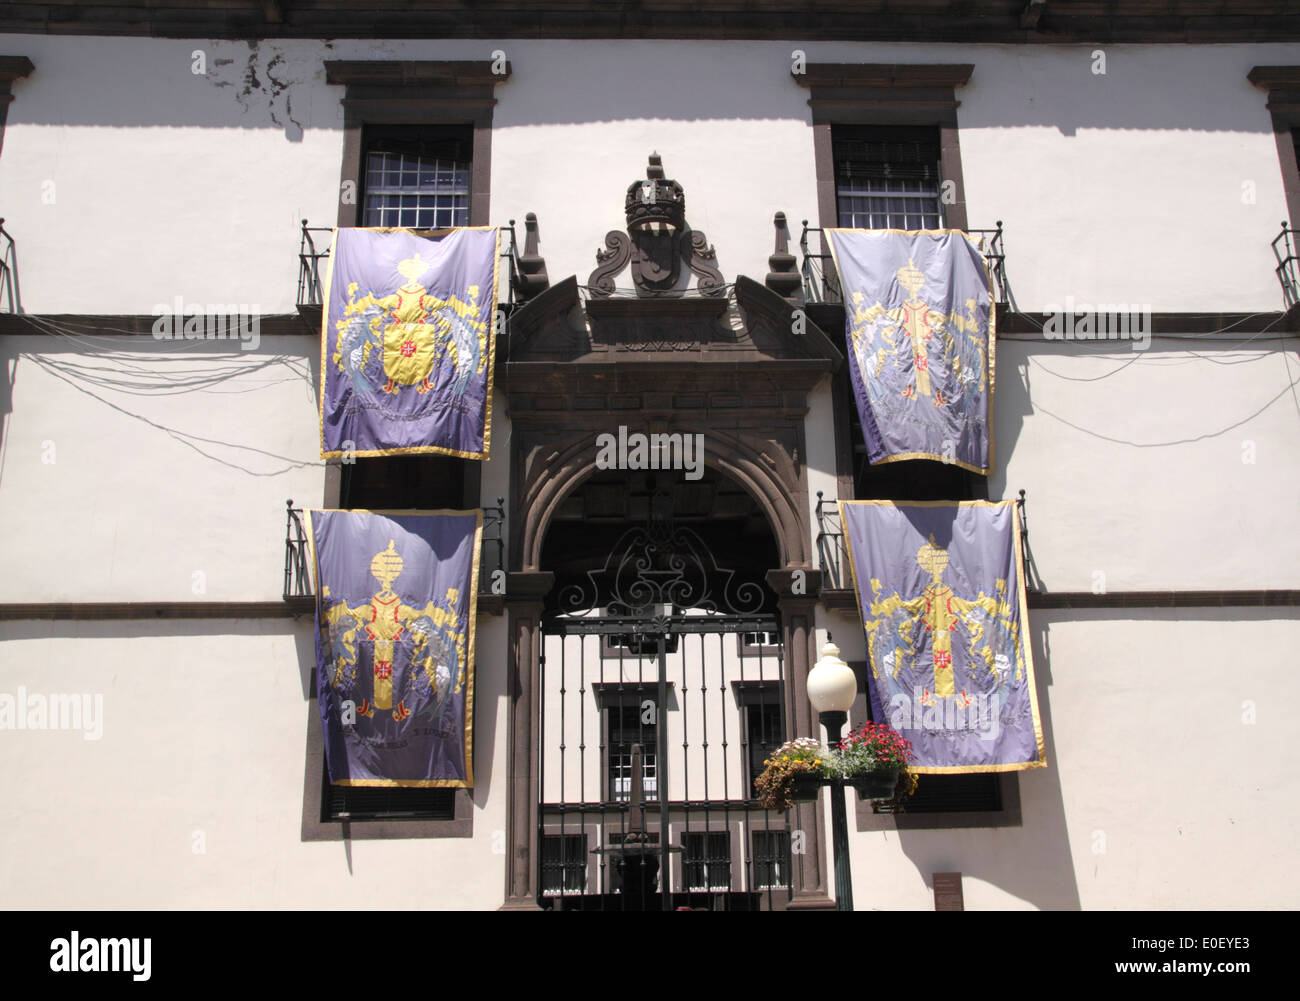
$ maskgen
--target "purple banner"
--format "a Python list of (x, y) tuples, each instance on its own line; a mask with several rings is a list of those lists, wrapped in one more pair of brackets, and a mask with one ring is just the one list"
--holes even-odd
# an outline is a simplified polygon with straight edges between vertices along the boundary
[(1015, 502), (917, 502), (840, 501), (840, 509), (869, 658), (868, 688), (874, 720), (888, 723), (914, 744), (918, 773), (1000, 772), (1046, 766), (1046, 759), (1027, 632), (1028, 622)]
[(307, 516), (317, 594), (317, 687), (330, 781), (338, 785), (473, 787), (471, 730), (474, 674), (474, 638), (482, 512), (388, 513), (312, 510)]
[(322, 458), (432, 452), (485, 460), (489, 454), (495, 310), (497, 301), (498, 231), (494, 228), (457, 229), (431, 236), (405, 230), (337, 229), (329, 260), (322, 334), (321, 420)]
[(871, 464), (918, 458), (941, 460), (987, 475), (992, 461), (992, 407), (994, 376), (994, 322), (990, 278), (981, 252), (961, 230), (912, 231), (827, 229), (827, 233), (844, 293), (850, 376)]

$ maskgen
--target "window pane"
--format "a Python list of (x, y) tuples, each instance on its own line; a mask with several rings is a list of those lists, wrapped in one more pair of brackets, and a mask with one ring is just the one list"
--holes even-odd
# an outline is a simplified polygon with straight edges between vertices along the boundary
[(781, 831), (755, 831), (753, 835), (754, 869), (754, 884), (756, 889), (777, 888), (787, 888), (789, 884), (789, 834)]
[(936, 228), (940, 223), (938, 129), (921, 128), (837, 127), (833, 133), (833, 155), (839, 199), (839, 225), (857, 228)]
[[(367, 156), (366, 187), (362, 216), (365, 224), (429, 229), (468, 225), (469, 183), (470, 171), (468, 162), (415, 153), (373, 152)], [(401, 207), (401, 212), (386, 212), (382, 209)]]
[(684, 873), (687, 891), (699, 892), (705, 891), (722, 892), (730, 890), (730, 836), (727, 832), (690, 833), (684, 837)]
[(641, 745), (643, 801), (657, 799), (657, 725), (642, 722), (640, 702), (629, 695), (629, 704), (611, 707), (607, 711), (609, 715), (609, 741), (610, 795), (612, 800), (623, 801), (630, 799), (632, 752), (633, 744)]
[(586, 890), (587, 836), (582, 834), (567, 835), (543, 835), (541, 849), (541, 882), (543, 895), (558, 895), (568, 893), (582, 894)]

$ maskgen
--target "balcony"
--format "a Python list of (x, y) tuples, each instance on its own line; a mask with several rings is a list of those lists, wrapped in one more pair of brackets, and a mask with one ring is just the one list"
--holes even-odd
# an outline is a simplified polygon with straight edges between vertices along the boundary
[[(820, 597), (827, 608), (857, 610), (853, 579), (837, 499), (824, 500), (823, 491), (818, 491), (815, 513), (817, 527), (816, 548), (818, 563), (822, 581)], [(1021, 489), (1016, 504), (1022, 554), (1022, 564), (1027, 593), (1033, 595), (1041, 592), (1034, 579), (1025, 508), (1025, 491)]]
[(1281, 222), (1281, 232), (1271, 243), (1277, 263), (1275, 271), (1281, 285), (1285, 304), (1288, 310), (1297, 305), (1300, 300), (1300, 283), (1297, 272), (1297, 242), (1295, 238), (1298, 231), (1290, 227), (1287, 220)]
[(4, 219), (0, 217), (0, 312), (19, 313), (19, 307), (16, 250), (12, 236), (4, 228)]
[[(310, 557), (303, 517), (303, 509), (294, 507), (292, 499), (286, 501), (286, 530), (283, 587), (283, 600), (297, 611), (311, 611), (315, 605), (310, 566)], [(496, 507), (483, 507), (483, 532), (479, 579), (479, 611), (500, 615), (502, 588), (493, 586), (501, 579), (498, 571), (505, 572), (505, 551), (504, 498), (498, 498)]]
[[(806, 304), (842, 307), (844, 299), (827, 240), (821, 227), (809, 227), (804, 219), (800, 241), (803, 296)], [(982, 251), (992, 277), (995, 304), (1005, 306), (1008, 302), (1008, 290), (1005, 275), (1005, 257), (1003, 245), (1003, 224), (999, 219), (995, 229), (973, 229), (964, 231), (976, 240)], [(809, 234), (818, 233), (819, 252), (813, 252), (809, 244)]]
[[(525, 218), (525, 247), (522, 256), (518, 251), (515, 229), (516, 221), (512, 218), (506, 226), (498, 227), (502, 234), (500, 270), (506, 280), (501, 283), (501, 296), (498, 306), (508, 316), (516, 307), (547, 288), (549, 284), (544, 261), (538, 253), (537, 218), (530, 211)], [(334, 227), (312, 227), (305, 218), (301, 222), (297, 297), (297, 311), (313, 329), (319, 328), (323, 306), (323, 279), (327, 266)]]

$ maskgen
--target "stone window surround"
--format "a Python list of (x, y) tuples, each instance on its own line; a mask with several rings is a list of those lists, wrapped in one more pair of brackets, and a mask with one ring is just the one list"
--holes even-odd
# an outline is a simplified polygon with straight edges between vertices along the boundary
[(1247, 76), (1249, 82), (1268, 91), (1267, 107), (1271, 116), (1290, 223), (1293, 227), (1300, 223), (1300, 166), (1298, 168), (1293, 129), (1300, 128), (1300, 66), (1255, 66)]
[[(469, 225), (489, 225), (492, 120), (496, 86), (509, 78), (511, 70), (507, 62), (504, 73), (493, 74), (490, 61), (351, 61), (325, 60), (326, 83), (344, 86), (344, 140), (340, 179), (337, 226), (359, 225), (360, 199), (345, 202), (342, 196), (348, 181), (354, 193), (360, 190), (363, 165), (362, 131), (366, 124), (470, 124), (473, 130)], [(453, 820), (326, 822), (320, 820), (321, 771), (324, 766), (324, 750), (316, 699), (310, 699), (301, 834), (303, 841), (325, 840), (472, 837), (474, 791), (457, 789)], [(339, 507), (342, 467), (336, 462), (326, 466), (324, 508)], [(467, 476), (465, 507), (478, 507), (480, 476)]]

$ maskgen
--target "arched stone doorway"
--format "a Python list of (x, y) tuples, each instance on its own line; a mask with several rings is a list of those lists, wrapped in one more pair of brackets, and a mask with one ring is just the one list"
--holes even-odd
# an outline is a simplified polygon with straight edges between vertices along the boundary
[[(836, 368), (841, 358), (829, 340), (809, 323), (793, 334), (788, 301), (742, 276), (729, 299), (584, 300), (572, 278), (538, 296), (511, 318), (506, 379), (510, 422), (509, 561), (506, 596), (510, 633), (510, 800), (508, 827), (507, 907), (536, 908), (541, 885), (543, 780), (544, 624), (555, 607), (557, 579), (570, 572), (552, 552), (565, 524), (582, 525), (602, 486), (620, 486), (597, 469), (598, 443), (603, 435), (700, 435), (706, 482), (738, 499), (752, 525), (763, 526), (766, 548), (743, 561), (752, 574), (760, 573), (775, 617), (784, 681), (780, 697), (787, 737), (813, 734), (814, 722), (803, 684), (811, 662), (817, 575), (812, 566), (804, 427), (809, 391)], [(798, 832), (803, 852), (793, 854), (791, 907), (829, 905), (820, 811), (806, 804), (791, 813), (791, 832)], [(662, 473), (681, 485), (673, 502), (690, 505), (691, 482), (679, 471)], [(587, 560), (594, 559), (596, 532), (589, 543), (575, 532)], [(575, 497), (580, 498), (584, 515), (575, 517)]]
[(541, 566), (556, 578), (543, 610), (539, 680), (539, 843), (538, 902), (544, 909), (783, 909), (791, 899), (792, 820), (790, 812), (775, 813), (759, 807), (752, 782), (764, 759), (784, 741), (787, 727), (778, 598), (765, 579), (780, 557), (768, 520), (749, 493), (717, 470), (697, 468), (689, 480), (679, 471), (597, 470), (581, 481), (554, 510), (542, 545)]

